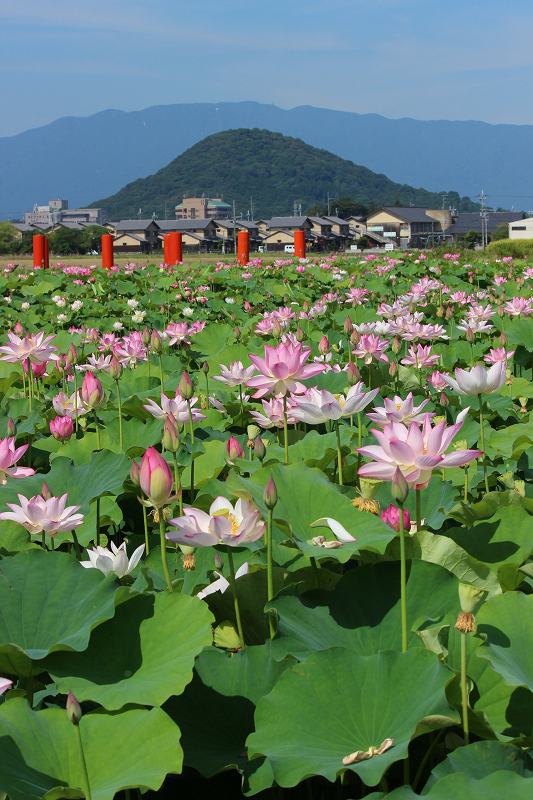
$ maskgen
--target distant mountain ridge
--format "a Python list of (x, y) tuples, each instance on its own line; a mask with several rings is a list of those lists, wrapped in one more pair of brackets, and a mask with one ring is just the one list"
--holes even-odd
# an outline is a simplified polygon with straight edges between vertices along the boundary
[[(315, 205), (324, 204), (328, 191), (336, 198), (349, 197), (368, 207), (397, 204), (441, 208), (442, 195), (394, 182), (384, 175), (380, 175), (324, 150), (313, 147), (299, 139), (266, 130), (245, 128), (212, 134), (190, 148), (153, 175), (131, 182), (114, 195), (95, 201), (93, 205), (104, 208), (112, 219), (133, 218), (141, 208), (144, 216), (173, 217), (174, 207), (188, 193), (220, 196), (236, 202), (237, 212), (249, 208), (252, 195), (257, 219), (292, 213), (293, 200), (298, 200), (304, 212)], [(453, 192), (449, 192), (450, 201), (461, 209), (470, 210), (474, 207), (470, 201)]]
[(275, 106), (252, 102), (226, 103), (195, 103), (158, 106), (131, 112), (108, 110), (83, 118), (65, 117), (46, 125), (9, 137), (0, 137), (0, 217), (16, 217), (36, 203), (45, 203), (50, 197), (65, 196), (73, 206), (86, 204), (98, 197), (110, 195), (140, 175), (152, 174), (189, 147), (212, 133), (235, 128), (262, 128), (293, 136), (381, 173), (398, 182), (438, 191), (452, 187), (461, 194), (475, 198), (483, 188), (493, 206), (528, 208), (532, 205), (533, 159), (527, 158), (533, 147), (533, 125), (493, 125), (481, 122), (443, 121), (422, 121), (411, 119), (389, 119), (376, 114), (360, 114), (303, 106), (288, 110)]

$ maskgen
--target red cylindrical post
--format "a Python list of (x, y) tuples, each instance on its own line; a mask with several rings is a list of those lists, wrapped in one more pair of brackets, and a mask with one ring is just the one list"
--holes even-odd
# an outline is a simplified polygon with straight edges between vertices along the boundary
[(113, 241), (113, 236), (110, 234), (103, 234), (101, 237), (101, 244), (102, 266), (105, 269), (111, 269), (114, 264)]
[(174, 251), (175, 258), (175, 263), (178, 264), (182, 263), (183, 259), (182, 250), (182, 232), (175, 232), (175, 253)]
[(305, 258), (306, 253), (305, 236), (305, 232), (302, 230), (294, 230), (294, 254), (296, 258)]
[(249, 240), (249, 232), (245, 230), (243, 231), (239, 231), (237, 239), (237, 249), (238, 263), (242, 266), (246, 266), (249, 262), (250, 245)]
[(48, 269), (49, 265), (49, 241), (48, 237), (44, 235), (43, 238), (43, 267)]
[(182, 262), (182, 233), (174, 231), (165, 236), (165, 243), (166, 247), (165, 256), (165, 263), (168, 265), (174, 266)]
[(33, 236), (33, 263), (34, 267), (39, 267), (43, 266), (44, 254), (44, 239), (45, 237), (41, 234), (37, 234)]
[(170, 262), (170, 238), (171, 234), (166, 234), (163, 238), (163, 263), (168, 266)]

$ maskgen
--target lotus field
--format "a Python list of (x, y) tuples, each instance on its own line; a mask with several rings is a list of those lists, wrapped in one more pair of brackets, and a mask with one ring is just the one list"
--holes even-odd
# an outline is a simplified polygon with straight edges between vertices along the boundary
[(197, 265), (128, 264), (108, 270), (61, 263), (46, 271), (3, 264), (0, 282), (0, 796), (14, 800), (202, 797), (345, 798), (531, 800), (533, 788), (533, 537), (533, 267), (508, 258), (492, 261), (481, 255), (407, 253), (401, 257), (376, 256)]

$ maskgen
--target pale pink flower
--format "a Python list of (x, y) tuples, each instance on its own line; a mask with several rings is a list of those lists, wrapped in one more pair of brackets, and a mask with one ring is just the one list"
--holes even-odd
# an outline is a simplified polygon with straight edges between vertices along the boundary
[(248, 386), (256, 389), (254, 398), (260, 398), (269, 393), (278, 396), (285, 396), (288, 392), (299, 394), (305, 392), (305, 386), (299, 382), (314, 376), (324, 371), (324, 366), (316, 363), (307, 364), (311, 352), (310, 348), (304, 348), (301, 344), (295, 345), (287, 341), (280, 343), (277, 347), (265, 346), (263, 358), (250, 354), (249, 358), (261, 374), (250, 378), (247, 382)]
[(330, 517), (324, 517), (316, 520), (310, 524), (310, 528), (321, 527), (328, 527), (334, 535), (335, 539), (328, 539), (321, 535), (311, 539), (311, 544), (328, 549), (336, 549), (348, 543), (352, 543), (356, 541), (355, 537), (347, 531), (345, 527), (338, 521)]
[(122, 341), (113, 348), (113, 353), (123, 366), (135, 367), (138, 362), (147, 360), (148, 356), (148, 352), (142, 338), (142, 333), (135, 331), (130, 334), (123, 337)]
[(1, 677), (0, 678), (0, 696), (2, 695), (10, 689), (13, 685), (13, 681), (9, 679)]
[(373, 429), (372, 433), (379, 444), (359, 448), (358, 453), (372, 459), (372, 463), (363, 465), (359, 471), (359, 475), (373, 479), (391, 481), (398, 467), (408, 483), (416, 488), (425, 488), (431, 478), (433, 469), (451, 467), (463, 466), (483, 454), (478, 450), (458, 450), (445, 454), (453, 439), (462, 426), (469, 408), (466, 408), (458, 416), (456, 424), (447, 427), (443, 420), (433, 427), (431, 423), (431, 416), (426, 414), (422, 425), (412, 421), (408, 427), (401, 423), (393, 422), (381, 429)]
[(128, 560), (125, 541), (118, 548), (112, 541), (109, 549), (101, 546), (97, 546), (92, 549), (87, 549), (88, 561), (80, 561), (80, 565), (85, 568), (96, 568), (105, 575), (114, 573), (119, 579), (131, 573), (135, 568), (139, 562), (145, 549), (144, 543), (135, 549), (130, 559)]
[(66, 506), (67, 495), (66, 493), (60, 497), (51, 497), (47, 499), (40, 495), (33, 496), (29, 499), (22, 495), (18, 495), (19, 505), (12, 503), (6, 503), (12, 511), (0, 513), (0, 519), (17, 522), (23, 526), (30, 534), (35, 535), (44, 532), (52, 536), (58, 533), (70, 531), (82, 524), (84, 519), (84, 515), (76, 513), (79, 509), (78, 505)]
[(86, 414), (88, 410), (84, 405), (79, 390), (78, 392), (73, 394), (69, 397), (63, 392), (58, 393), (52, 400), (52, 405), (57, 415), (64, 417), (69, 417), (72, 419)]
[(199, 409), (193, 408), (199, 399), (193, 395), (188, 403), (177, 390), (175, 397), (170, 399), (166, 394), (161, 393), (160, 400), (161, 404), (160, 406), (154, 401), (149, 399), (143, 407), (147, 411), (154, 417), (158, 419), (164, 419), (169, 416), (177, 423), (183, 425), (189, 423), (189, 406), (191, 410), (193, 424), (194, 423), (206, 418)]
[(219, 364), (220, 368), (221, 374), (212, 378), (230, 387), (236, 387), (245, 383), (253, 376), (256, 371), (254, 365), (245, 369), (241, 361), (236, 361), (231, 363), (229, 367)]
[(94, 354), (90, 354), (85, 364), (76, 366), (77, 371), (84, 372), (96, 370), (106, 370), (109, 368), (113, 356), (110, 354), (97, 356)]
[(119, 338), (116, 334), (112, 333), (105, 333), (101, 335), (99, 344), (97, 349), (101, 352), (112, 352), (119, 342)]
[(507, 351), (503, 348), (491, 348), (488, 354), (484, 355), (484, 362), (491, 364), (495, 364), (499, 362), (506, 362), (511, 359), (515, 351)]
[(256, 541), (264, 535), (265, 524), (260, 518), (260, 511), (253, 502), (239, 497), (234, 507), (225, 497), (217, 497), (211, 505), (208, 513), (194, 507), (185, 507), (183, 516), (170, 520), (169, 524), (174, 526), (178, 530), (166, 533), (166, 539), (187, 545), (195, 546), (211, 546), (220, 545), (239, 546)]
[(55, 336), (51, 335), (45, 336), (43, 332), (36, 334), (27, 334), (23, 337), (19, 337), (14, 333), (8, 332), (9, 344), (0, 347), (0, 359), (12, 363), (17, 363), (25, 361), (26, 359), (35, 364), (39, 364), (48, 361), (55, 353), (56, 349), (51, 343)]
[(505, 383), (506, 375), (506, 363), (502, 361), (497, 361), (489, 369), (479, 364), (469, 370), (459, 368), (455, 370), (453, 379), (449, 376), (444, 376), (445, 383), (459, 394), (472, 396), (491, 393), (498, 390)]
[(533, 302), (531, 298), (518, 297), (514, 297), (504, 305), (504, 312), (512, 316), (520, 316), (529, 317), (533, 312)]
[(415, 346), (411, 346), (408, 351), (408, 356), (401, 360), (401, 364), (405, 366), (412, 366), (418, 369), (429, 368), (435, 366), (440, 360), (440, 356), (437, 354), (431, 354), (431, 346), (429, 345), (423, 346), (419, 344)]
[(374, 360), (389, 363), (389, 358), (384, 352), (390, 346), (390, 342), (381, 338), (377, 335), (369, 334), (363, 334), (353, 353), (358, 358), (363, 359), (364, 363), (368, 365)]
[(367, 289), (361, 288), (356, 288), (354, 287), (349, 289), (346, 295), (345, 303), (355, 305), (361, 305), (366, 299), (369, 293)]
[(385, 398), (383, 407), (374, 407), (372, 412), (366, 414), (370, 419), (380, 425), (386, 425), (391, 422), (397, 422), (407, 424), (411, 422), (422, 422), (427, 414), (422, 413), (422, 410), (430, 400), (425, 398), (418, 406), (414, 405), (412, 392), (410, 392), (404, 400), (396, 395), (393, 399)]
[(28, 443), (17, 448), (14, 437), (8, 437), (4, 439), (0, 439), (0, 485), (6, 485), (8, 476), (15, 479), (27, 477), (35, 474), (35, 470), (28, 467), (16, 467), (17, 463), (27, 450), (29, 446)]
[(495, 327), (484, 320), (479, 320), (471, 318), (472, 319), (463, 320), (457, 325), (458, 329), (463, 331), (466, 333), (470, 332), (474, 334), (480, 333), (491, 333)]
[[(250, 414), (255, 423), (264, 429), (279, 428), (283, 428), (284, 422), (284, 404), (281, 398), (274, 397), (268, 400), (262, 399), (262, 404), (265, 414), (255, 411), (251, 411)], [(292, 409), (294, 405), (294, 398), (289, 398), (286, 403), (287, 407), (287, 420), (288, 424), (294, 424), (296, 421), (292, 415)]]
[(333, 395), (329, 391), (310, 388), (305, 394), (294, 399), (294, 403), (291, 412), (293, 419), (311, 424), (320, 424), (330, 420), (336, 420), (349, 417), (362, 411), (375, 397), (379, 390), (365, 391), (364, 383), (360, 382), (350, 388), (345, 396), (341, 394)]
[(428, 377), (428, 381), (435, 390), (440, 391), (446, 388), (447, 384), (444, 378), (449, 374), (445, 373), (436, 370)]

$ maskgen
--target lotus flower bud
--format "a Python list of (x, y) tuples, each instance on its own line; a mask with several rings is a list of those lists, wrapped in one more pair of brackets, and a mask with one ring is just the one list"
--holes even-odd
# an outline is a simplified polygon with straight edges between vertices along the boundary
[(78, 353), (76, 348), (74, 344), (71, 343), (68, 349), (67, 356), (69, 363), (73, 365), (77, 363), (78, 359)]
[(398, 503), (403, 504), (407, 497), (409, 490), (407, 482), (401, 470), (397, 467), (392, 478), (391, 491), (393, 497)]
[(207, 361), (204, 361), (201, 368), (203, 373), (206, 375), (209, 373), (209, 365)]
[(223, 560), (221, 555), (216, 550), (215, 552), (215, 556), (214, 560), (215, 564), (215, 568), (219, 570), (223, 567)]
[(33, 363), (32, 361), (31, 366), (32, 372), (35, 378), (39, 378), (43, 376), (46, 371), (47, 366), (47, 362), (39, 363)]
[(73, 725), (78, 725), (82, 716), (82, 712), (81, 707), (78, 701), (73, 693), (69, 690), (67, 697), (66, 707), (66, 711), (68, 718)]
[(133, 461), (131, 465), (130, 472), (130, 478), (132, 482), (136, 487), (140, 487), (140, 466), (138, 462)]
[(353, 331), (354, 327), (350, 317), (346, 316), (343, 326), (343, 329), (346, 336), (349, 337)]
[(405, 531), (409, 531), (411, 521), (408, 509), (404, 509), (400, 512), (400, 508), (392, 504), (390, 504), (387, 509), (382, 510), (381, 515), (383, 522), (396, 531), (399, 532), (400, 528), (400, 514), (403, 513), (403, 522)]
[(179, 436), (176, 423), (173, 417), (167, 415), (165, 419), (162, 440), (163, 447), (171, 452), (175, 453), (179, 447)]
[(445, 392), (443, 390), (440, 395), (440, 397), (439, 401), (441, 406), (445, 408), (449, 405), (449, 399)]
[(49, 426), (51, 435), (58, 441), (66, 441), (70, 439), (73, 433), (73, 422), (71, 418), (57, 416), (51, 421)]
[(320, 340), (318, 346), (319, 353), (322, 355), (326, 355), (330, 350), (330, 343), (327, 336), (325, 334)]
[(277, 503), (278, 499), (277, 489), (275, 483), (271, 477), (265, 487), (263, 498), (266, 506), (268, 510), (273, 510)]
[(83, 402), (88, 408), (93, 409), (98, 407), (102, 404), (104, 396), (103, 388), (100, 380), (90, 371), (85, 373), (81, 389), (81, 397)]
[(446, 309), (445, 318), (446, 320), (450, 320), (453, 316), (453, 308), (450, 306), (449, 305)]
[(146, 325), (141, 334), (141, 338), (144, 345), (147, 348), (150, 343), (151, 337), (151, 333), (149, 328)]
[(159, 355), (162, 351), (162, 340), (160, 335), (155, 329), (151, 331), (150, 340), (150, 350), (155, 353)]
[(257, 436), (254, 441), (254, 453), (257, 458), (262, 462), (266, 454), (266, 450), (265, 445), (261, 437)]
[(505, 347), (507, 343), (507, 337), (504, 331), (501, 331), (500, 334), (499, 339), (500, 345), (501, 347)]
[(47, 500), (51, 498), (53, 496), (46, 482), (43, 482), (41, 490), (41, 494), (44, 499)]
[(310, 304), (308, 300), (304, 300), (302, 304), (302, 307), (305, 312), (308, 312), (310, 308)]
[(354, 362), (349, 362), (346, 368), (347, 377), (348, 385), (352, 386), (360, 381), (360, 374), (359, 370)]
[(398, 336), (394, 336), (392, 341), (391, 348), (391, 349), (394, 354), (398, 354), (400, 352), (401, 348), (401, 342)]
[(392, 359), (389, 366), (388, 372), (390, 377), (395, 377), (398, 372), (398, 364), (396, 360)]
[(355, 346), (359, 343), (360, 339), (360, 335), (358, 331), (354, 328), (350, 336), (350, 340), (351, 344)]
[(282, 333), (282, 329), (279, 320), (275, 319), (272, 324), (272, 333), (275, 338), (280, 338)]
[(12, 418), (8, 418), (7, 423), (7, 436), (10, 437), (15, 437), (16, 435), (16, 426), (14, 421)]
[(122, 373), (123, 369), (122, 365), (115, 355), (113, 355), (109, 366), (108, 371), (112, 378), (118, 381)]
[(13, 330), (14, 332), (17, 336), (22, 336), (24, 333), (24, 329), (22, 325), (18, 320), (15, 325)]
[(252, 305), (249, 301), (245, 300), (243, 306), (244, 310), (248, 313), (252, 311), (253, 306)]
[(475, 341), (475, 335), (471, 327), (469, 326), (468, 325), (466, 330), (465, 337), (467, 341), (467, 342), (472, 343)]
[(140, 470), (140, 487), (155, 508), (160, 508), (169, 502), (172, 494), (173, 478), (169, 467), (166, 461), (158, 451), (153, 447), (149, 447), (142, 456)]
[(295, 335), (296, 340), (301, 343), (305, 338), (305, 334), (304, 330), (300, 327), (299, 326), (296, 330)]
[(190, 400), (193, 396), (194, 392), (193, 384), (189, 374), (185, 371), (183, 371), (180, 379), (178, 387), (178, 391), (182, 398), (186, 400)]
[(228, 440), (226, 444), (226, 449), (228, 460), (233, 463), (236, 459), (244, 457), (244, 451), (238, 440), (232, 435)]

